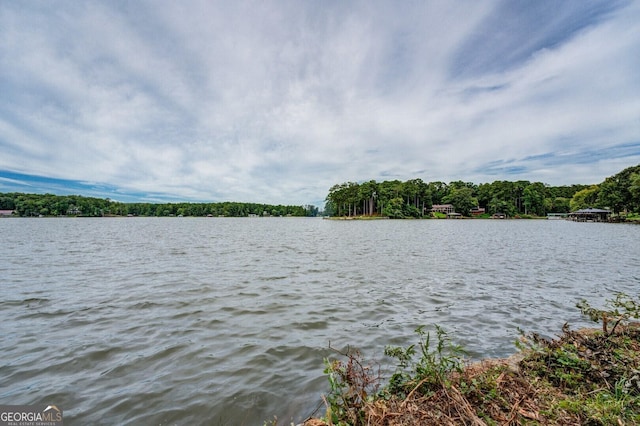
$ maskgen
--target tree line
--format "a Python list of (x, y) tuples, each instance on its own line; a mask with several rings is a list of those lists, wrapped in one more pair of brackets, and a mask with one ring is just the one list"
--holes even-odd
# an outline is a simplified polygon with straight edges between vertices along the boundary
[(84, 216), (89, 217), (112, 216), (220, 216), (233, 217), (244, 217), (252, 215), (263, 216), (315, 216), (319, 215), (319, 209), (312, 205), (301, 206), (235, 202), (201, 203), (124, 203), (108, 199), (104, 199), (74, 195), (34, 194), (16, 193), (0, 193), (0, 210), (13, 210), (15, 215), (23, 217), (42, 216)]
[(566, 213), (589, 207), (609, 209), (615, 213), (630, 212), (640, 212), (640, 165), (627, 168), (613, 176), (606, 178), (601, 184), (589, 185), (551, 186), (540, 182), (520, 181), (496, 181), (477, 185), (471, 182), (455, 181), (448, 184), (441, 182), (425, 182), (420, 179), (411, 179), (404, 182), (399, 180), (378, 182), (372, 180), (359, 183), (351, 182), (337, 184), (330, 188), (326, 199), (325, 214), (332, 216), (373, 216), (378, 215), (393, 218), (423, 217), (430, 216), (432, 205), (451, 204), (458, 213), (469, 217), (473, 208), (484, 208), (487, 214), (503, 213), (509, 216), (544, 216), (548, 213)]

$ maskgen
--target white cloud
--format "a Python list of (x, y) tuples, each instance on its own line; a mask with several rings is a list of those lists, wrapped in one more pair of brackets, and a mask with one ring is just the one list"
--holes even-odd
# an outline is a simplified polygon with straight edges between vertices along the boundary
[[(0, 8), (0, 56), (4, 65), (0, 71), (0, 130), (0, 170), (106, 183), (126, 190), (169, 194), (187, 199), (255, 201), (298, 204), (321, 201), (331, 185), (348, 180), (402, 179), (490, 181), (515, 177), (555, 184), (598, 181), (637, 161), (639, 147), (622, 152), (615, 146), (640, 142), (640, 82), (636, 74), (640, 66), (640, 5), (625, 2), (620, 10), (604, 4), (589, 10), (578, 3), (546, 3), (563, 9), (545, 25), (520, 20), (524, 32), (517, 33), (518, 24), (492, 31), (490, 23), (529, 16), (512, 3), (480, 2), (375, 3), (189, 2), (2, 4)], [(504, 175), (496, 171), (496, 164), (504, 165)], [(504, 35), (514, 39), (496, 43)]]

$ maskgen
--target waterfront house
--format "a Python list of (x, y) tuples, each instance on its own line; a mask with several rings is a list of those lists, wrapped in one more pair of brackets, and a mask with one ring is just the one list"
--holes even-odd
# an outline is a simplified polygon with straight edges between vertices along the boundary
[(472, 216), (476, 216), (481, 215), (486, 213), (486, 212), (485, 208), (477, 207), (475, 207), (471, 209), (471, 214)]
[(12, 216), (14, 214), (14, 210), (0, 210), (0, 217), (5, 217)]

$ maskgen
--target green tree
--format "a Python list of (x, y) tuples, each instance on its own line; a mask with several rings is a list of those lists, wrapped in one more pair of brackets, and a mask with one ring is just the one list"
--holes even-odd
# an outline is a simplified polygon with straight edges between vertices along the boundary
[(403, 187), (403, 183), (397, 179), (392, 181), (384, 181), (378, 184), (378, 208), (382, 215), (389, 216), (385, 213), (385, 209), (392, 199), (401, 197)]
[(432, 204), (431, 197), (431, 193), (428, 185), (420, 179), (412, 179), (405, 182), (403, 186), (403, 193), (407, 199), (407, 204), (414, 208), (406, 208), (406, 214), (415, 217), (419, 217), (424, 215), (426, 211), (430, 210)]
[(545, 201), (545, 211), (548, 213), (552, 212), (557, 213), (566, 213), (570, 212), (570, 198), (556, 197), (554, 198), (545, 198), (544, 203)]
[(374, 215), (376, 212), (376, 203), (378, 186), (375, 180), (370, 180), (359, 185), (358, 193), (358, 197), (362, 204), (362, 215)]
[(385, 206), (383, 210), (383, 215), (388, 217), (392, 219), (401, 219), (405, 217), (403, 212), (403, 208), (405, 205), (403, 198), (399, 197), (391, 199)]
[(625, 169), (613, 176), (606, 178), (604, 182), (599, 185), (600, 191), (598, 198), (598, 203), (602, 206), (608, 207), (617, 213), (625, 211), (637, 211), (639, 207), (637, 202), (637, 198), (634, 193), (636, 175), (640, 173), (640, 165), (631, 167)]
[(443, 204), (444, 197), (448, 196), (449, 190), (447, 185), (442, 182), (438, 181), (436, 182), (431, 182), (427, 185), (429, 192), (431, 196), (431, 200), (433, 204)]
[(515, 206), (518, 213), (525, 213), (524, 198), (524, 192), (527, 187), (530, 186), (530, 181), (516, 181), (513, 185), (513, 190), (512, 195)]
[(517, 203), (513, 196), (516, 194), (515, 184), (513, 182), (505, 181), (494, 181), (491, 185), (491, 199), (488, 205), (489, 211), (491, 213), (503, 213), (513, 217), (517, 212)]
[(502, 200), (495, 196), (491, 200), (488, 206), (489, 210), (489, 213), (495, 214), (496, 213), (502, 213), (508, 216), (514, 216), (515, 212), (515, 206), (510, 202)]
[(361, 198), (360, 185), (354, 182), (348, 182), (332, 186), (326, 199), (328, 203), (331, 203), (332, 209), (336, 211), (338, 216), (348, 215), (349, 216), (357, 215)]
[(544, 184), (537, 182), (526, 187), (523, 191), (523, 202), (525, 211), (523, 212), (526, 214), (531, 214), (535, 215), (542, 216), (546, 214), (544, 201), (545, 189)]
[(493, 197), (492, 192), (492, 188), (491, 184), (485, 183), (479, 185), (477, 189), (477, 193), (478, 205), (483, 208), (489, 210), (489, 205)]
[(357, 215), (357, 209), (359, 204), (359, 184), (355, 182), (348, 182), (346, 185), (346, 197), (348, 212), (348, 216), (353, 216)]
[(15, 209), (15, 203), (13, 198), (9, 196), (2, 196), (4, 197), (0, 197), (0, 209), (5, 210), (11, 210)]
[(454, 206), (455, 211), (460, 213), (468, 217), (472, 208), (478, 206), (478, 201), (473, 195), (473, 190), (468, 187), (465, 186), (461, 187), (452, 189), (447, 197), (446, 196), (443, 202), (451, 204)]
[(631, 198), (629, 205), (630, 210), (637, 212), (640, 212), (640, 172), (636, 173), (632, 173), (630, 176), (630, 180), (629, 191)]
[(614, 213), (618, 213), (623, 210), (627, 204), (625, 198), (625, 193), (624, 183), (617, 177), (609, 177), (599, 185), (599, 190), (596, 201), (594, 204), (611, 209)]
[(589, 188), (581, 190), (574, 194), (574, 195), (570, 202), (570, 207), (572, 211), (574, 211), (590, 207), (596, 207), (596, 202), (598, 197), (599, 189), (598, 185), (594, 185)]

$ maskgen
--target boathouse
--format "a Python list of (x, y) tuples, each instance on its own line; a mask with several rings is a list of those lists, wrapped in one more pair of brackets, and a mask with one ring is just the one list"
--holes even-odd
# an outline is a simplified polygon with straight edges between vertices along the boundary
[(578, 210), (574, 212), (569, 213), (569, 219), (574, 221), (583, 222), (605, 222), (609, 220), (611, 214), (610, 210), (599, 209), (590, 207), (589, 208)]
[(454, 206), (451, 204), (443, 204), (439, 205), (435, 204), (437, 205), (432, 205), (431, 212), (437, 212), (441, 213), (446, 214), (454, 213)]
[(552, 219), (550, 220), (559, 219), (565, 219), (568, 217), (568, 213), (547, 213), (547, 219)]

